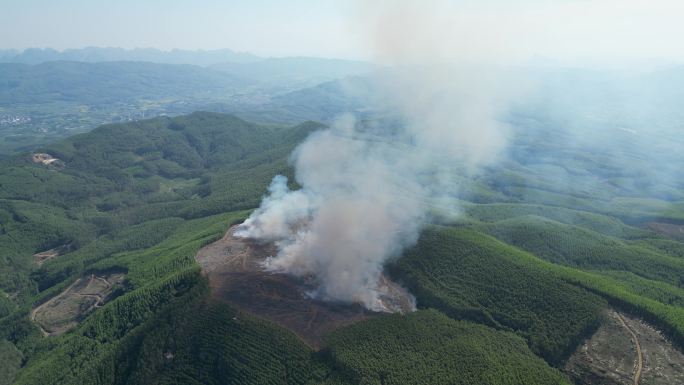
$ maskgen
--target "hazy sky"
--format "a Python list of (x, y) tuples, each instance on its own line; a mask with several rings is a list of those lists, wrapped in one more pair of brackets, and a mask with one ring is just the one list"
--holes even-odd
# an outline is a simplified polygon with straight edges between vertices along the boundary
[[(228, 48), (265, 55), (300, 55), (369, 58), (377, 57), (384, 30), (406, 28), (420, 36), (422, 29), (431, 29), (424, 37), (444, 36), (444, 56), (470, 55), (521, 60), (538, 57), (567, 61), (605, 62), (625, 60), (662, 59), (677, 61), (684, 59), (684, 2), (680, 0), (378, 0), (246, 0), (0, 0), (0, 48), (52, 47), (57, 49), (101, 46), (203, 49)], [(419, 39), (413, 39), (415, 44), (426, 44)]]

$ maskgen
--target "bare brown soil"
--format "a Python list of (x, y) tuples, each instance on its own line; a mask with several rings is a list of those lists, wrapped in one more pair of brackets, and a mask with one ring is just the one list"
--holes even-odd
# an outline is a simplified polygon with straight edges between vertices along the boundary
[(60, 168), (64, 166), (64, 162), (59, 159), (55, 158), (51, 155), (46, 153), (34, 153), (31, 158), (34, 163), (40, 163), (46, 166), (50, 166)]
[(586, 385), (665, 385), (684, 384), (684, 355), (679, 351), (656, 329), (639, 319), (612, 310), (607, 313), (606, 321), (591, 338), (584, 343), (570, 358), (566, 364), (565, 371), (577, 384)]
[(39, 266), (47, 261), (67, 252), (70, 250), (70, 245), (63, 245), (58, 247), (38, 253), (33, 255), (35, 261)]
[(626, 323), (634, 332), (638, 337), (640, 343), (643, 360), (643, 368), (639, 384), (642, 385), (665, 385), (684, 384), (684, 354), (673, 346), (664, 336), (661, 332), (642, 320), (637, 318), (625, 316), (624, 318)]
[[(290, 330), (300, 337), (306, 344), (315, 349), (320, 348), (323, 336), (336, 329), (381, 314), (370, 311), (357, 304), (332, 303), (315, 299), (308, 294), (315, 288), (303, 280), (286, 274), (268, 272), (263, 269), (262, 264), (267, 257), (276, 255), (277, 251), (273, 244), (261, 244), (248, 239), (234, 237), (232, 226), (222, 239), (205, 247), (198, 252), (196, 258), (209, 280), (213, 298), (227, 303), (242, 311), (276, 323)], [(388, 294), (383, 302), (387, 308), (413, 310), (413, 304), (409, 295), (397, 285), (383, 276), (381, 285)]]
[(88, 314), (105, 303), (109, 298), (113, 290), (113, 285), (123, 283), (124, 273), (113, 273), (101, 276), (92, 274), (78, 279), (74, 282), (61, 293), (33, 309), (31, 313), (31, 319), (38, 325), (45, 336), (62, 334), (74, 327)]
[(649, 222), (644, 224), (647, 228), (658, 233), (677, 240), (684, 240), (684, 225), (659, 222)]

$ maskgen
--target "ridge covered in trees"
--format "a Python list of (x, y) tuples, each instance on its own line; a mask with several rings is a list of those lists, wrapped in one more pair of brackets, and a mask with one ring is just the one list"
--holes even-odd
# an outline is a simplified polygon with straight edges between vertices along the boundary
[[(274, 174), (294, 175), (287, 157), (308, 134), (324, 126), (313, 121), (289, 127), (256, 125), (229, 115), (198, 113), (174, 118), (158, 118), (126, 124), (104, 125), (89, 133), (77, 135), (37, 150), (63, 160), (63, 167), (34, 163), (28, 153), (1, 161), (0, 172), (0, 371), (7, 383), (28, 384), (251, 384), (563, 384), (570, 383), (558, 369), (583, 339), (602, 323), (602, 311), (610, 305), (644, 318), (666, 332), (679, 346), (684, 346), (684, 290), (681, 279), (683, 242), (638, 224), (654, 218), (684, 219), (681, 202), (657, 203), (642, 197), (601, 196), (603, 208), (588, 195), (565, 195), (525, 168), (513, 165), (515, 181), (504, 186), (494, 175), (508, 172), (506, 168), (478, 177), (461, 196), (463, 212), (456, 218), (434, 215), (435, 225), (425, 228), (417, 244), (387, 266), (389, 273), (415, 294), (420, 310), (412, 314), (382, 316), (335, 331), (327, 337), (321, 351), (312, 351), (288, 330), (210, 300), (208, 285), (193, 257), (199, 248), (221, 237), (230, 225), (241, 221), (256, 207)], [(79, 318), (77, 326), (61, 335), (45, 337), (31, 318), (32, 309), (54, 297), (85, 274), (123, 272), (126, 278), (105, 305)], [(544, 187), (524, 196), (515, 185)], [(57, 249), (56, 255), (41, 261), (33, 254)], [(625, 198), (637, 208), (629, 212)]]

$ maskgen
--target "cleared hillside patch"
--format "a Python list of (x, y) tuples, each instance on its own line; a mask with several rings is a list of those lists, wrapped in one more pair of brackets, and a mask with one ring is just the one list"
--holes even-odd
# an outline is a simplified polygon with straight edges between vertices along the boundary
[(563, 369), (578, 384), (604, 384), (627, 385), (639, 384), (650, 385), (667, 385), (684, 383), (684, 355), (673, 346), (657, 329), (640, 319), (610, 310), (604, 323), (591, 338), (584, 342), (570, 358)]
[(43, 335), (60, 335), (73, 328), (88, 314), (97, 308), (102, 306), (109, 300), (117, 285), (122, 285), (125, 275), (123, 273), (93, 274), (79, 278), (62, 292), (56, 296), (34, 308), (31, 313), (31, 319), (41, 328)]

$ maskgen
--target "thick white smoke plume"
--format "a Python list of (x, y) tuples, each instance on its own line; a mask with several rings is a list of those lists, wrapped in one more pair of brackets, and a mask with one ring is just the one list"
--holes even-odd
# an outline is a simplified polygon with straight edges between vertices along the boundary
[(378, 278), (384, 261), (414, 242), (424, 217), (423, 201), (424, 193), (413, 174), (413, 170), (402, 170), (402, 165), (414, 154), (395, 144), (382, 142), (382, 136), (372, 139), (357, 131), (353, 119), (347, 117), (338, 121), (332, 128), (312, 134), (296, 151), (293, 157), (298, 182), (303, 188), (296, 191), (289, 191), (285, 177), (275, 177), (261, 206), (237, 231), (236, 235), (277, 242), (280, 253), (268, 261), (267, 268), (297, 275), (313, 277), (320, 286), (318, 294), (321, 298), (362, 303), (371, 308), (379, 308)]
[[(381, 103), (386, 110), (401, 117), (392, 123), (370, 124), (355, 121), (351, 116), (342, 117), (328, 129), (314, 133), (296, 149), (292, 157), (300, 190), (289, 191), (285, 176), (275, 177), (261, 206), (235, 233), (240, 236), (276, 242), (279, 252), (265, 263), (268, 269), (313, 279), (319, 289), (313, 295), (323, 299), (362, 303), (370, 309), (383, 309), (379, 302), (383, 289), (378, 283), (384, 263), (415, 242), (426, 220), (428, 208), (435, 199), (442, 197), (456, 171), (471, 173), (479, 166), (492, 161), (505, 145), (505, 127), (498, 119), (508, 106), (511, 97), (509, 85), (503, 82), (499, 72), (469, 64), (453, 64), (441, 54), (455, 38), (457, 47), (472, 36), (452, 36), (435, 27), (440, 15), (413, 14), (406, 3), (395, 2), (367, 11), (368, 21), (381, 49), (377, 50), (385, 64), (400, 65), (376, 78)], [(403, 17), (412, 17), (411, 22), (398, 29), (397, 23), (404, 23)], [(467, 58), (467, 49), (461, 52)]]

